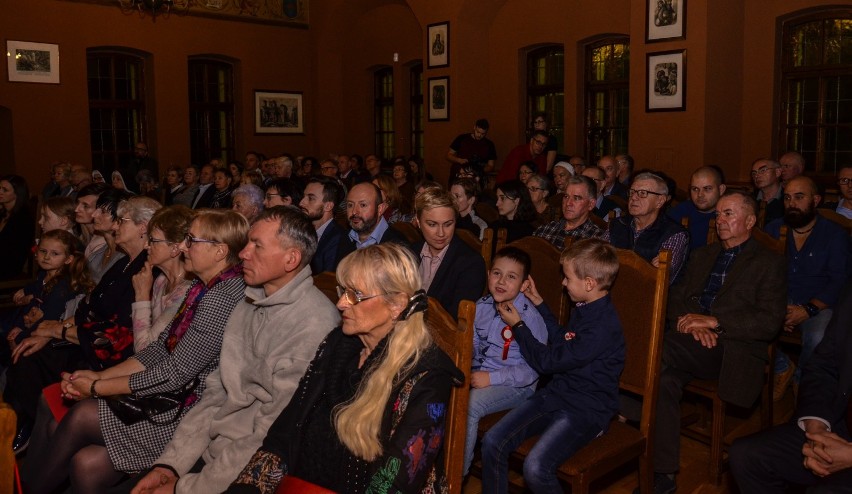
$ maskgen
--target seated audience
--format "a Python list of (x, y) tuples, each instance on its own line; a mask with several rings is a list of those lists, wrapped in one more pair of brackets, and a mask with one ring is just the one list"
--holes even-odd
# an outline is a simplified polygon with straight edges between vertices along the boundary
[(232, 209), (241, 214), (251, 223), (264, 208), (265, 195), (263, 190), (259, 187), (255, 185), (240, 185), (232, 191)]
[(262, 443), (270, 426), (291, 399), (321, 341), (340, 321), (339, 313), (325, 295), (314, 286), (308, 264), (317, 244), (314, 229), (304, 214), (291, 208), (275, 207), (266, 210), (255, 220), (249, 232), (249, 242), (240, 254), (246, 283), (250, 285), (227, 321), (225, 328), (218, 368), (207, 377), (205, 395), (184, 417), (152, 469), (137, 482), (134, 492), (146, 492), (160, 489), (164, 492), (191, 493), (220, 492), (233, 481)]
[(119, 250), (116, 242), (115, 225), (119, 217), (116, 212), (120, 203), (129, 197), (129, 193), (113, 188), (108, 188), (96, 196), (83, 196), (81, 205), (78, 201), (78, 211), (87, 208), (92, 201), (95, 207), (91, 212), (91, 218), (94, 236), (86, 248), (87, 265), (93, 279), (98, 284), (104, 274), (125, 257), (124, 251)]
[(555, 493), (563, 491), (555, 473), (559, 466), (594, 438), (605, 432), (618, 407), (618, 380), (624, 365), (625, 349), (622, 327), (608, 291), (620, 267), (615, 249), (598, 239), (584, 239), (573, 244), (562, 253), (563, 283), (576, 306), (572, 311), (567, 327), (561, 328), (530, 280), (524, 295), (538, 308), (545, 322), (548, 333), (548, 343), (541, 343), (535, 338), (512, 303), (496, 304), (497, 312), (510, 328), (509, 337), (516, 340), (523, 358), (538, 374), (551, 376), (549, 383), (520, 405), (511, 411), (486, 433), (482, 443), (483, 492), (507, 492), (508, 456), (528, 437), (541, 436), (524, 461), (524, 479), (528, 488), (537, 493)]
[(498, 183), (514, 179), (518, 176), (519, 166), (524, 162), (531, 161), (535, 163), (536, 167), (536, 173), (544, 175), (548, 172), (547, 165), (546, 149), (549, 139), (547, 132), (542, 130), (535, 130), (531, 135), (529, 143), (521, 144), (510, 151), (497, 175), (496, 179)]
[(415, 193), (415, 183), (409, 175), (409, 169), (405, 160), (395, 162), (392, 171), (392, 177), (400, 192), (403, 201), (408, 203), (409, 211), (411, 207)]
[[(105, 183), (90, 184), (80, 189), (75, 199), (76, 203), (74, 211), (74, 219), (80, 230), (80, 237), (85, 249), (85, 254), (88, 264), (91, 254), (102, 248), (106, 241), (104, 237), (95, 233), (93, 216), (94, 212), (97, 208), (97, 202), (100, 195), (109, 188)], [(95, 278), (95, 274), (90, 268), (90, 273), (96, 284), (99, 281), (99, 277)]]
[(660, 212), (669, 199), (669, 187), (665, 180), (658, 175), (650, 172), (643, 172), (636, 176), (630, 188), (628, 207), (629, 215), (617, 218), (609, 223), (609, 228), (602, 237), (615, 247), (632, 250), (649, 262), (656, 265), (659, 251), (665, 248), (671, 252), (670, 273), (670, 282), (676, 280), (687, 257), (689, 248), (689, 236), (684, 228)]
[(852, 282), (847, 281), (822, 341), (803, 367), (801, 386), (792, 420), (786, 423), (736, 441), (730, 449), (731, 470), (741, 492), (758, 494), (788, 492), (794, 484), (810, 487), (808, 493), (823, 494), (849, 493), (852, 486), (852, 438), (848, 424), (850, 382), (852, 382), (852, 323)]
[(518, 343), (511, 338), (511, 326), (505, 322), (495, 308), (499, 304), (512, 304), (537, 341), (547, 343), (547, 329), (541, 316), (534, 306), (521, 292), (527, 288), (531, 262), (529, 254), (515, 247), (507, 246), (497, 252), (488, 275), (488, 294), (477, 301), (475, 314), (470, 398), (468, 407), (467, 430), (463, 471), (466, 476), (472, 461), (477, 438), (478, 425), (481, 418), (489, 414), (514, 408), (533, 395), (538, 381), (538, 375), (523, 358), (519, 350)]
[(535, 174), (529, 177), (525, 184), (528, 188), (533, 205), (536, 211), (536, 218), (533, 223), (537, 228), (557, 219), (560, 215), (560, 211), (549, 204), (548, 199), (551, 188), (550, 180), (544, 176)]
[(214, 175), (213, 188), (215, 191), (209, 205), (210, 208), (219, 209), (231, 209), (232, 205), (232, 193), (234, 189), (231, 185), (233, 180), (232, 176), (228, 170), (224, 169), (216, 169)]
[(34, 228), (35, 223), (29, 207), (29, 193), (26, 181), (18, 175), (6, 175), (0, 178), (0, 260), (0, 281), (9, 280), (21, 275), (26, 261), (31, 252), (31, 248), (35, 233)]
[(632, 156), (625, 154), (616, 156), (617, 170), (617, 175), (618, 181), (622, 183), (627, 189), (629, 186), (632, 181), (635, 162)]
[(241, 184), (241, 180), (244, 169), (243, 164), (238, 161), (231, 161), (228, 166), (228, 169), (232, 177), (232, 183), (236, 185)]
[(271, 208), (275, 206), (288, 206), (290, 205), (297, 206), (300, 202), (302, 198), (302, 193), (291, 179), (279, 179), (277, 178), (269, 181), (267, 185), (263, 203), (265, 208)]
[(558, 210), (561, 210), (562, 202), (568, 182), (569, 178), (576, 175), (579, 175), (579, 172), (575, 173), (574, 167), (566, 161), (559, 161), (554, 167), (552, 171), (555, 190), (554, 194), (550, 197), (548, 201), (550, 205)]
[(106, 180), (103, 175), (99, 170), (92, 170), (90, 175), (90, 179), (81, 180), (77, 187), (73, 184), (71, 185), (75, 187), (75, 192), (79, 187), (83, 187), (91, 183), (105, 184)]
[(241, 178), (241, 185), (254, 185), (262, 188), (264, 183), (264, 178), (259, 170), (247, 170), (242, 173)]
[(678, 204), (667, 211), (667, 215), (677, 223), (681, 223), (683, 218), (688, 218), (688, 230), (690, 238), (690, 249), (693, 250), (707, 245), (710, 221), (716, 218), (716, 204), (720, 197), (724, 193), (726, 188), (720, 172), (716, 167), (706, 166), (699, 168), (692, 174), (689, 187), (690, 199)]
[[(13, 365), (7, 370), (7, 385), (4, 391), (4, 400), (13, 407), (18, 417), (20, 445), (26, 445), (25, 427), (34, 423), (37, 405), (43, 388), (60, 381), (60, 373), (83, 368), (102, 370), (121, 362), (133, 353), (132, 307), (135, 297), (132, 281), (134, 275), (142, 269), (147, 259), (146, 242), (147, 223), (161, 205), (148, 197), (135, 197), (122, 203), (116, 210), (97, 210), (111, 220), (115, 233), (115, 243), (126, 255), (106, 272), (88, 296), (79, 302), (74, 315), (63, 320), (41, 322), (31, 335), (20, 343), (13, 354)], [(107, 203), (104, 208), (112, 208), (113, 204)]]
[(675, 474), (679, 468), (681, 401), (684, 387), (693, 379), (717, 379), (720, 399), (739, 407), (749, 408), (759, 396), (763, 384), (769, 344), (779, 332), (785, 313), (785, 260), (751, 237), (751, 232), (756, 223), (756, 202), (749, 196), (737, 190), (723, 195), (716, 205), (718, 241), (693, 251), (681, 277), (669, 290), (667, 315), (670, 331), (665, 334), (662, 355), (662, 367), (657, 405), (654, 458), (655, 492), (673, 492), (676, 487)]
[(799, 176), (804, 172), (806, 163), (803, 156), (798, 152), (794, 151), (790, 151), (783, 154), (778, 160), (781, 170), (781, 176), (782, 182), (785, 186), (793, 179)]
[(571, 237), (577, 240), (585, 238), (594, 238), (601, 237), (604, 233), (590, 218), (590, 214), (594, 207), (597, 194), (596, 184), (589, 177), (582, 176), (569, 177), (562, 205), (562, 215), (561, 219), (553, 221), (536, 229), (533, 236), (544, 238), (560, 251), (564, 248), (566, 238)]
[(422, 289), (415, 259), (407, 249), (397, 245), (385, 244), (367, 247), (352, 254), (341, 262), (337, 275), (340, 297), (337, 305), (343, 316), (343, 326), (333, 330), (323, 342), (293, 398), (269, 430), (263, 444), (247, 463), (227, 492), (232, 493), (258, 493), (271, 491), (284, 475), (291, 475), (336, 492), (440, 492), (446, 481), (443, 469), (443, 437), (451, 387), (463, 380), (463, 375), (433, 342), (424, 317), (429, 301)]
[(408, 243), (404, 237), (394, 229), (390, 228), (388, 222), (382, 217), (388, 205), (383, 201), (380, 189), (372, 183), (364, 182), (354, 186), (349, 192), (346, 198), (346, 213), (351, 228), (346, 237), (340, 239), (335, 264), (336, 265), (351, 252), (377, 243), (394, 242), (409, 248)]
[(183, 175), (183, 171), (179, 166), (173, 165), (167, 169), (165, 180), (164, 193), (164, 205), (169, 206), (173, 204), (175, 194), (176, 195), (183, 191), (186, 187), (182, 180)]
[(496, 231), (500, 228), (505, 228), (507, 232), (507, 244), (532, 234), (533, 230), (532, 222), (535, 218), (535, 210), (530, 198), (529, 189), (516, 179), (498, 184), (496, 188), (497, 201), (496, 205), (500, 218), (489, 226)]
[(606, 175), (604, 171), (597, 166), (590, 166), (585, 168), (580, 175), (587, 177), (593, 180), (597, 188), (597, 193), (595, 206), (591, 213), (607, 222), (609, 221), (609, 213), (613, 211), (615, 217), (620, 216), (622, 212), (617, 203), (604, 195), (603, 189), (606, 179)]
[(200, 168), (198, 179), (198, 189), (190, 206), (194, 209), (211, 208), (213, 198), (217, 191), (214, 185), (214, 173), (216, 168), (211, 164), (206, 164)]
[(76, 207), (75, 200), (70, 197), (64, 196), (56, 196), (47, 199), (42, 202), (38, 223), (39, 227), (42, 232), (46, 232), (57, 229), (64, 230), (69, 232), (80, 238), (77, 234), (77, 225), (75, 219), (76, 215), (75, 210)]
[[(243, 299), (245, 288), (238, 255), (247, 242), (248, 223), (244, 217), (230, 211), (206, 211), (199, 213), (192, 222), (180, 247), (195, 278), (168, 328), (143, 350), (123, 362), (102, 371), (80, 370), (62, 375), (61, 391), (65, 399), (78, 401), (58, 425), (47, 408), (42, 407), (32, 449), (28, 455), (24, 481), (33, 492), (47, 492), (57, 487), (69, 476), (74, 492), (103, 492), (124, 477), (124, 473), (134, 473), (150, 467), (170, 440), (182, 417), (205, 398), (206, 378), (217, 368), (225, 324), (237, 303)], [(137, 397), (156, 396), (162, 393), (176, 393), (184, 403), (162, 410), (143, 410), (142, 416), (134, 417), (114, 407), (106, 398), (131, 394)]]
[[(139, 352), (158, 339), (161, 333), (166, 330), (174, 317), (192, 282), (185, 257), (180, 250), (195, 215), (194, 211), (183, 205), (176, 205), (160, 209), (154, 214), (148, 223), (147, 244), (148, 259), (145, 265), (132, 279), (135, 300), (132, 305), (133, 337), (134, 351)], [(154, 267), (159, 271), (159, 276), (154, 277)]]
[(549, 133), (548, 130), (547, 114), (544, 112), (537, 112), (533, 117), (531, 132), (533, 132), (538, 130), (543, 131), (547, 134), (548, 142), (545, 149), (547, 172), (548, 174), (552, 169), (557, 155), (558, 145), (557, 138)]
[(411, 196), (404, 197), (393, 178), (387, 175), (380, 175), (373, 178), (372, 183), (381, 190), (382, 200), (386, 205), (385, 211), (382, 216), (390, 225), (399, 221), (406, 222), (410, 222), (413, 216), (411, 212), (411, 205), (413, 201), (413, 187)]
[[(766, 226), (765, 231), (777, 239), (780, 234), (781, 225), (786, 224), (789, 228), (786, 246), (788, 269), (787, 313), (784, 322), (784, 330), (789, 332), (796, 328), (801, 331), (802, 343), (798, 364), (804, 365), (822, 338), (841, 290), (852, 271), (849, 236), (840, 226), (818, 214), (816, 208), (821, 200), (816, 184), (808, 177), (801, 176), (792, 179), (785, 185), (784, 194), (785, 213), (783, 218), (774, 221)], [(795, 372), (796, 367), (785, 353), (779, 350), (776, 355), (775, 372), (774, 398), (780, 401), (792, 379), (796, 387), (800, 376)]]
[[(137, 193), (127, 187), (127, 183), (121, 172), (116, 170), (111, 173), (111, 183), (112, 187), (126, 193), (131, 194)], [(128, 177), (128, 180), (132, 180), (132, 177)], [(134, 184), (135, 186), (135, 179)]]
[(470, 231), (482, 241), (485, 229), (488, 227), (487, 223), (476, 215), (474, 207), (477, 201), (479, 191), (479, 187), (476, 181), (469, 179), (457, 179), (452, 182), (450, 192), (456, 205), (459, 214), (456, 226), (458, 228)]
[(528, 185), (528, 181), (533, 175), (537, 175), (535, 163), (531, 161), (527, 161), (520, 164), (516, 178), (521, 181), (524, 185)]
[(844, 165), (839, 168), (837, 178), (837, 183), (840, 195), (839, 200), (835, 203), (826, 203), (823, 207), (833, 210), (847, 218), (852, 219), (852, 165)]
[(414, 252), (419, 253), (422, 286), (428, 296), (435, 298), (450, 315), (457, 317), (458, 307), (461, 300), (475, 301), (482, 295), (485, 284), (485, 276), (486, 266), (481, 254), (473, 250), (462, 240), (455, 235), (457, 212), (456, 207), (449, 193), (439, 188), (429, 188), (416, 199), (416, 222), (425, 240), (414, 246)]
[(181, 204), (191, 208), (198, 194), (200, 189), (199, 180), (199, 169), (193, 165), (188, 165), (183, 172), (183, 187), (171, 194), (172, 204)]
[(628, 199), (628, 186), (622, 183), (618, 178), (618, 167), (617, 158), (609, 155), (605, 155), (599, 159), (597, 166), (605, 173), (605, 181), (600, 192), (602, 196), (608, 196), (612, 195), (620, 197), (626, 200)]
[(342, 187), (337, 181), (320, 176), (308, 178), (304, 192), (304, 196), (299, 204), (299, 208), (306, 214), (314, 227), (318, 238), (317, 249), (310, 262), (312, 274), (318, 274), (325, 271), (335, 271), (337, 266), (336, 260), (339, 243), (346, 233), (334, 220), (336, 207), (343, 199)]

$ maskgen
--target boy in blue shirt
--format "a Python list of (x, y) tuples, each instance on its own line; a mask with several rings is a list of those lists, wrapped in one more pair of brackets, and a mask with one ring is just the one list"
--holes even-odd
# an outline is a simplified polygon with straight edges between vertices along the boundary
[(483, 493), (507, 493), (507, 457), (528, 437), (542, 435), (524, 462), (524, 477), (527, 487), (535, 493), (555, 493), (562, 492), (556, 473), (558, 467), (594, 438), (604, 433), (618, 409), (618, 385), (625, 358), (623, 330), (608, 291), (619, 269), (617, 254), (612, 246), (599, 239), (586, 239), (575, 243), (563, 252), (561, 261), (565, 278), (562, 282), (576, 306), (572, 311), (567, 328), (560, 328), (531, 281), (525, 293), (536, 306), (547, 324), (548, 344), (536, 341), (512, 304), (499, 304), (497, 309), (503, 320), (512, 325), (513, 337), (518, 343), (522, 355), (532, 368), (541, 374), (551, 374), (552, 380), (525, 402), (510, 412), (484, 435), (482, 448), (483, 478)]
[(497, 312), (497, 306), (510, 304), (537, 341), (546, 343), (547, 333), (544, 321), (534, 306), (522, 292), (528, 285), (528, 277), (531, 267), (531, 258), (525, 251), (509, 246), (497, 252), (487, 278), (489, 294), (477, 301), (474, 327), (470, 401), (468, 409), (467, 433), (463, 473), (467, 474), (473, 456), (479, 420), (488, 414), (511, 409), (522, 403), (534, 393), (538, 375), (521, 356), (518, 345), (510, 335), (512, 326), (504, 321)]

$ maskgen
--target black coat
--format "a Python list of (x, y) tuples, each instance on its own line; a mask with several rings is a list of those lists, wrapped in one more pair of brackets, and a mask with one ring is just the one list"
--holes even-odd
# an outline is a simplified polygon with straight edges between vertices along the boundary
[[(472, 249), (462, 240), (458, 237), (454, 236), (429, 288), (427, 295), (436, 299), (441, 305), (452, 317), (456, 318), (459, 304), (461, 300), (469, 300), (476, 302), (482, 295), (485, 287), (486, 275), (486, 267), (482, 255)], [(425, 242), (419, 242), (415, 247), (415, 253), (419, 255)]]
[(319, 240), (316, 252), (313, 257), (310, 263), (311, 269), (313, 274), (317, 274), (327, 271), (335, 272), (337, 265), (337, 254), (340, 241), (346, 238), (346, 232), (332, 219)]

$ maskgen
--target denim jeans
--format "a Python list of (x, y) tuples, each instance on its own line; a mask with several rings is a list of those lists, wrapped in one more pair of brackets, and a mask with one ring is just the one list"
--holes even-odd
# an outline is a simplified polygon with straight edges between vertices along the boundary
[[(802, 367), (807, 361), (816, 347), (822, 340), (826, 329), (833, 313), (833, 309), (824, 309), (815, 316), (804, 321), (798, 325), (802, 336), (802, 347), (799, 359), (799, 367), (796, 372), (796, 381), (798, 382)], [(776, 354), (775, 365), (775, 373), (776, 375), (787, 370), (790, 364), (790, 360), (788, 356), (779, 350)]]
[(526, 387), (520, 388), (508, 386), (490, 386), (485, 388), (471, 389), (469, 402), (463, 474), (467, 475), (473, 457), (477, 436), (478, 424), (481, 418), (489, 414), (514, 408), (533, 395), (535, 388), (535, 383)]
[(602, 432), (600, 428), (593, 424), (593, 418), (583, 414), (561, 409), (553, 411), (544, 411), (541, 400), (537, 396), (533, 396), (510, 412), (485, 434), (482, 446), (483, 471), (482, 476), (482, 494), (503, 493), (508, 492), (508, 457), (521, 443), (529, 437), (537, 435), (541, 436), (526, 458), (523, 467), (523, 474), (526, 485), (534, 493), (556, 493), (563, 492), (556, 475), (557, 468), (565, 461)]

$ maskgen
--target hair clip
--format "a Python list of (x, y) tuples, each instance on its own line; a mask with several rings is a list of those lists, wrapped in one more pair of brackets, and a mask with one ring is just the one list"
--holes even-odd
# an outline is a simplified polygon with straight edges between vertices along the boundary
[(400, 314), (398, 318), (399, 321), (404, 321), (414, 313), (427, 311), (428, 305), (428, 297), (425, 291), (421, 289), (416, 292), (410, 297), (407, 305)]

